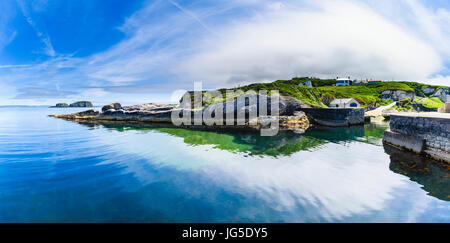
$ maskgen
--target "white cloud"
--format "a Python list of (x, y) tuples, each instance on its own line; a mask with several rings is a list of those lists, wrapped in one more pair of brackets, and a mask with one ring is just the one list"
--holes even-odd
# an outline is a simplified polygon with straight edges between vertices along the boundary
[[(149, 134), (134, 133), (122, 138), (122, 143), (111, 144), (120, 133), (109, 133), (106, 137), (102, 136), (99, 141), (111, 145), (115, 150), (126, 151), (145, 158), (156, 166), (171, 168), (187, 173), (193, 172), (198, 173), (212, 185), (220, 187), (223, 191), (258, 199), (267, 209), (271, 208), (277, 211), (277, 215), (290, 222), (299, 222), (315, 220), (338, 221), (354, 217), (363, 217), (368, 218), (372, 221), (378, 221), (377, 217), (392, 217), (392, 203), (414, 202), (394, 213), (403, 216), (411, 213), (411, 208), (421, 210), (416, 206), (418, 202), (422, 207), (424, 202), (397, 196), (399, 192), (409, 191), (406, 177), (393, 173), (386, 169), (389, 165), (389, 156), (376, 146), (360, 143), (355, 143), (350, 146), (339, 144), (328, 143), (313, 153), (306, 151), (300, 151), (290, 156), (282, 156), (274, 158), (269, 156), (249, 156), (245, 153), (239, 153), (219, 150), (212, 145), (190, 146), (180, 138), (153, 133)], [(133, 161), (128, 161), (124, 163), (128, 173), (131, 173), (144, 184), (154, 182), (155, 178), (148, 175), (149, 171)], [(255, 206), (246, 204), (244, 199), (242, 206), (244, 218), (253, 218)], [(165, 153), (161, 146), (171, 145), (171, 154)], [(146, 136), (158, 137), (149, 142)], [(186, 163), (179, 159), (181, 153), (184, 156)], [(365, 154), (357, 153), (357, 151), (365, 150)], [(246, 163), (241, 163), (244, 158)]]
[(441, 85), (450, 86), (450, 75), (445, 76), (443, 75), (437, 75), (433, 77), (423, 80), (424, 83), (432, 84), (437, 85)]
[[(418, 1), (401, 0), (401, 7), (388, 1), (383, 1), (379, 4), (368, 1), (308, 1), (228, 1), (227, 4), (220, 2), (216, 7), (181, 6), (175, 2), (170, 2), (180, 11), (168, 13), (158, 19), (156, 25), (153, 15), (168, 6), (159, 1), (151, 4), (131, 16), (120, 29), (130, 37), (107, 51), (94, 56), (89, 64), (96, 68), (89, 72), (89, 77), (116, 83), (131, 83), (148, 80), (162, 74), (175, 74), (178, 78), (171, 81), (175, 87), (181, 82), (203, 81), (209, 87), (233, 86), (237, 83), (267, 81), (298, 76), (317, 76), (321, 77), (350, 76), (357, 78), (372, 78), (390, 80), (430, 80), (434, 83), (445, 84), (432, 77), (444, 69), (447, 48), (445, 39), (449, 36), (445, 27), (450, 15), (447, 10), (439, 9), (433, 12)], [(241, 8), (253, 10), (238, 17), (223, 17), (224, 12)], [(399, 14), (399, 8), (407, 13)]]
[(162, 18), (158, 18), (156, 23), (151, 18), (156, 13), (163, 10), (165, 5), (158, 1), (151, 4), (129, 17), (124, 25), (119, 28), (129, 37), (124, 40), (103, 53), (99, 53), (91, 57), (85, 68), (90, 73), (87, 75), (91, 78), (109, 81), (115, 83), (126, 83), (147, 80), (159, 74), (166, 74), (168, 68), (171, 64), (184, 49), (180, 48), (180, 44), (186, 39), (183, 35), (187, 28), (192, 22), (191, 15), (186, 16), (185, 12), (166, 15)]
[(224, 29), (220, 38), (208, 37), (202, 39), (199, 45), (203, 46), (199, 52), (180, 61), (181, 74), (195, 80), (201, 80), (220, 84), (224, 82), (233, 83), (245, 81), (267, 81), (299, 75), (327, 77), (350, 75), (357, 78), (402, 79), (410, 79), (425, 78), (442, 69), (442, 61), (435, 49), (367, 8), (347, 1), (322, 1), (312, 7), (316, 10), (277, 8), (277, 11), (269, 11), (248, 20), (236, 23)]
[(215, 32), (211, 30), (196, 14), (184, 8), (174, 1), (170, 0), (168, 0), (170, 3), (182, 12), (193, 19), (197, 22), (205, 29), (211, 33), (213, 33)]
[[(47, 1), (41, 0), (37, 6), (22, 7), (23, 13), (44, 44), (44, 52), (51, 57), (48, 61), (31, 65), (9, 65), (3, 62), (0, 68), (3, 83), (7, 79), (14, 88), (33, 87), (46, 84), (52, 86), (57, 82), (65, 89), (76, 91), (80, 96), (97, 92), (119, 93), (154, 92), (161, 90), (192, 89), (192, 81), (203, 81), (205, 88), (215, 88), (234, 85), (244, 82), (256, 82), (290, 78), (294, 76), (317, 76), (321, 77), (350, 76), (357, 78), (369, 78), (420, 81), (436, 84), (449, 85), (448, 68), (450, 61), (450, 11), (443, 8), (431, 8), (420, 1), (410, 0), (400, 0), (394, 3), (388, 0), (373, 1), (363, 0), (325, 0), (321, 1), (303, 0), (270, 1), (266, 0), (218, 0), (213, 3), (153, 1), (129, 17), (118, 29), (126, 35), (125, 39), (104, 52), (81, 58), (56, 53), (49, 37), (35, 25), (28, 10), (42, 11)], [(5, 40), (16, 35), (14, 31), (7, 35)], [(0, 15), (0, 29), (2, 29), (2, 19)]]
[(100, 88), (92, 88), (84, 91), (79, 95), (76, 95), (75, 98), (80, 96), (83, 97), (87, 98), (88, 100), (94, 98), (103, 97), (107, 95), (109, 93)]
[(21, 64), (19, 65), (0, 65), (0, 69), (9, 69), (20, 68), (24, 68), (32, 66), (30, 65), (25, 64)]

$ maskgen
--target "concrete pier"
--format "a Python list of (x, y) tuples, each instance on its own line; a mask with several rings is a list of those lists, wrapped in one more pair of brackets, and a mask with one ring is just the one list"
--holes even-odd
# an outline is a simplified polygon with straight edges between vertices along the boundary
[(440, 161), (444, 161), (450, 163), (450, 113), (402, 113), (400, 114), (392, 114), (390, 118), (390, 129), (385, 132), (383, 142), (391, 145), (433, 158)]

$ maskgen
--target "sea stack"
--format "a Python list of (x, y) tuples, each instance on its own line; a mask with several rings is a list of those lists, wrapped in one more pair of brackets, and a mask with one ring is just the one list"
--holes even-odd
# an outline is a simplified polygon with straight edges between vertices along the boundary
[(93, 104), (89, 101), (80, 101), (70, 104), (70, 107), (93, 107)]
[(54, 106), (56, 107), (68, 107), (70, 106), (66, 103), (59, 103)]

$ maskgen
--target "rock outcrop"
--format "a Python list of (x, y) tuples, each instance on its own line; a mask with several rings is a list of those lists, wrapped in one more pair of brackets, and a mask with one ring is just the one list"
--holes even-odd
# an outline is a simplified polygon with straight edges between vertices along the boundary
[(93, 104), (89, 101), (80, 101), (70, 104), (70, 107), (93, 107)]
[(70, 106), (66, 103), (59, 103), (54, 106), (56, 107), (68, 107)]
[[(304, 103), (292, 97), (283, 96), (279, 96), (278, 100), (275, 99), (269, 96), (262, 96), (258, 94), (246, 94), (239, 97), (245, 99), (243, 103), (238, 102), (238, 99), (217, 103), (212, 104), (205, 107), (204, 110), (212, 112), (218, 109), (223, 109), (223, 114), (229, 113), (233, 113), (237, 115), (239, 113), (244, 113), (247, 115), (252, 112), (256, 112), (256, 114), (260, 117), (261, 105), (263, 105), (266, 110), (265, 111), (265, 115), (271, 115), (271, 106), (275, 107), (278, 106), (280, 116), (290, 116), (294, 115), (294, 112), (299, 110), (302, 108), (311, 107)], [(250, 104), (250, 100), (254, 100), (257, 101), (253, 104)], [(226, 110), (231, 108), (233, 110)], [(266, 102), (264, 105), (262, 102)]]
[[(172, 114), (187, 114), (187, 118), (194, 118), (199, 114), (203, 118), (200, 124), (196, 123), (189, 125), (193, 127), (198, 126), (205, 127), (206, 125), (204, 114), (212, 109), (224, 109), (225, 115), (227, 111), (227, 103), (230, 102), (228, 109), (233, 109), (228, 111), (237, 114), (241, 112), (246, 115), (242, 123), (235, 117), (232, 125), (224, 121), (219, 125), (215, 124), (209, 127), (216, 128), (232, 129), (234, 128), (243, 129), (247, 128), (253, 130), (265, 129), (271, 121), (276, 120), (282, 130), (293, 130), (297, 132), (304, 132), (309, 126), (309, 122), (307, 117), (304, 112), (295, 111), (303, 104), (294, 98), (286, 97), (281, 97), (275, 105), (279, 105), (280, 113), (279, 117), (270, 115), (270, 104), (276, 101), (268, 98), (266, 114), (258, 115), (256, 120), (250, 120), (248, 116), (249, 112), (254, 109), (258, 110), (262, 104), (258, 103), (251, 105), (245, 101), (243, 106), (237, 104), (236, 100), (217, 104), (213, 104), (201, 109), (184, 109), (179, 106), (158, 104), (153, 103), (123, 107), (118, 103), (107, 105), (103, 107), (101, 112), (92, 110), (66, 115), (50, 115), (53, 117), (71, 120), (98, 122), (106, 121), (140, 123), (172, 123)], [(218, 105), (224, 105), (223, 108)]]
[(82, 112), (76, 113), (78, 116), (82, 116), (86, 117), (93, 116), (97, 116), (101, 113), (100, 112), (93, 110), (89, 110), (85, 111)]
[(120, 103), (111, 103), (113, 104), (103, 106), (102, 108), (102, 112), (105, 112), (109, 110), (118, 110), (122, 109), (122, 107)]
[(444, 102), (450, 102), (450, 89), (447, 89), (441, 88), (437, 90), (433, 95), (433, 97), (438, 97)]
[(382, 92), (381, 97), (382, 99), (386, 99), (395, 101), (399, 101), (406, 98), (410, 100), (411, 101), (415, 101), (415, 92), (411, 91), (397, 90), (386, 90)]
[(429, 95), (433, 94), (436, 90), (437, 89), (432, 87), (428, 87), (422, 90), (422, 91), (425, 95)]

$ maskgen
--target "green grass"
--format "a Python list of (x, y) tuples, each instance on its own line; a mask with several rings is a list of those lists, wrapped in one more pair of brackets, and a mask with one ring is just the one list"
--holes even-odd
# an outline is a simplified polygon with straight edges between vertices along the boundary
[(380, 97), (381, 93), (386, 90), (395, 90), (414, 91), (414, 89), (405, 84), (401, 83), (393, 82), (384, 82), (380, 83), (365, 84), (354, 86), (334, 86), (320, 87), (318, 88), (324, 96), (328, 96), (334, 98), (354, 98), (364, 106), (366, 106), (372, 103), (381, 103), (382, 101)]
[[(266, 90), (269, 92), (273, 90), (278, 90), (281, 95), (294, 97), (312, 106), (317, 107), (327, 107), (322, 101), (321, 99), (323, 96), (318, 88), (311, 88), (302, 86), (298, 86), (297, 81), (286, 81), (280, 80), (272, 83), (258, 83), (245, 86), (237, 88), (227, 89), (220, 89), (223, 95), (225, 95), (227, 90), (235, 91), (240, 90), (246, 92), (252, 90), (257, 92), (261, 90)], [(224, 96), (223, 99), (212, 99), (214, 100), (208, 103), (214, 103), (220, 101), (225, 100)], [(235, 98), (234, 96), (230, 98)]]
[(421, 102), (422, 105), (427, 108), (439, 108), (443, 107), (444, 103), (444, 102), (441, 101), (440, 98), (436, 97), (431, 97), (433, 98), (427, 98), (422, 101)]
[[(225, 95), (227, 90), (234, 91), (241, 91), (246, 92), (252, 90), (257, 92), (260, 90), (266, 90), (270, 92), (272, 90), (278, 90), (280, 95), (293, 97), (305, 103), (314, 107), (321, 107), (326, 108), (328, 103), (335, 99), (346, 98), (355, 98), (364, 107), (386, 105), (393, 101), (383, 100), (380, 98), (383, 91), (388, 90), (400, 90), (412, 92), (422, 97), (428, 97), (422, 90), (428, 87), (434, 87), (436, 91), (440, 88), (448, 89), (450, 87), (440, 86), (435, 86), (413, 82), (402, 81), (396, 82), (385, 82), (347, 86), (334, 86), (337, 81), (330, 79), (305, 78), (294, 78), (290, 80), (278, 80), (271, 83), (256, 83), (240, 87), (228, 89), (218, 89), (224, 97), (210, 99), (205, 105), (213, 103), (225, 101), (226, 99)], [(424, 106), (432, 108), (443, 105), (437, 99), (431, 98), (425, 102)], [(312, 82), (313, 88), (298, 85), (301, 83), (305, 83), (307, 80)], [(238, 95), (227, 98), (230, 99), (235, 99)]]
[[(294, 97), (314, 107), (327, 107), (324, 103), (325, 100), (331, 100), (339, 98), (354, 98), (360, 102), (363, 106), (382, 101), (380, 97), (381, 93), (386, 90), (395, 90), (414, 91), (414, 89), (403, 83), (393, 82), (374, 83), (355, 86), (320, 86), (313, 88), (298, 86), (298, 80), (284, 81), (280, 80), (272, 83), (251, 84), (251, 85), (246, 86), (233, 89), (235, 90), (239, 89), (245, 92), (249, 90), (279, 90), (280, 94)], [(317, 85), (330, 84), (330, 80), (325, 80), (322, 82), (316, 82)]]

